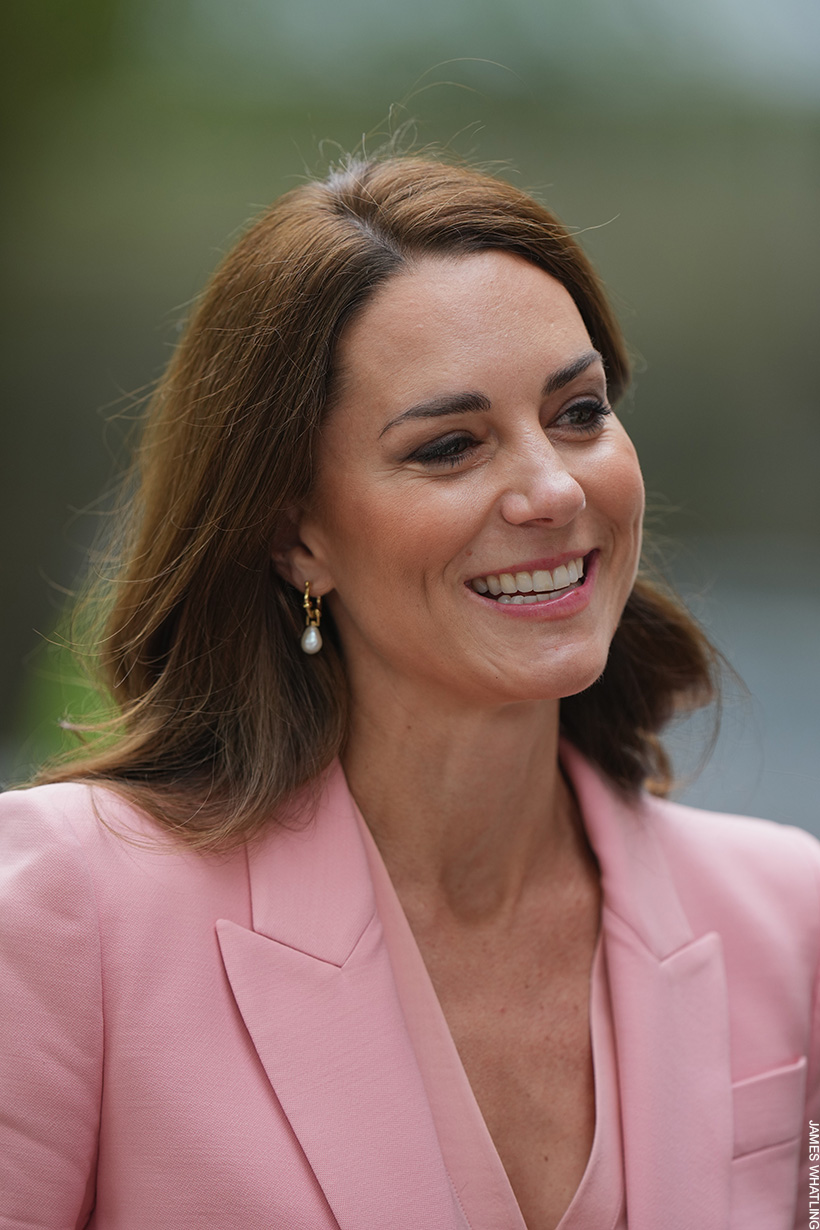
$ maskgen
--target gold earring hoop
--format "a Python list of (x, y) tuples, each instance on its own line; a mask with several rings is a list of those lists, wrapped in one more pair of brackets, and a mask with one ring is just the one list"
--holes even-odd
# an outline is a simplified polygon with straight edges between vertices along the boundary
[(305, 584), (305, 590), (302, 604), (306, 614), (306, 625), (301, 637), (300, 645), (304, 653), (311, 655), (317, 653), (321, 648), (323, 643), (319, 626), (321, 619), (321, 596), (312, 597), (310, 593), (310, 583), (308, 580)]

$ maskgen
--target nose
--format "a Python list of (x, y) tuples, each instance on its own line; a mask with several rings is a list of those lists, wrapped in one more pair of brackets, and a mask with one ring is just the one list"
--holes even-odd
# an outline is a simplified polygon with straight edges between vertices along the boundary
[(505, 520), (512, 525), (540, 524), (558, 527), (570, 523), (586, 506), (584, 489), (568, 468), (563, 457), (540, 431), (536, 438), (529, 438), (521, 443), (509, 457), (509, 468), (500, 502), (501, 513)]

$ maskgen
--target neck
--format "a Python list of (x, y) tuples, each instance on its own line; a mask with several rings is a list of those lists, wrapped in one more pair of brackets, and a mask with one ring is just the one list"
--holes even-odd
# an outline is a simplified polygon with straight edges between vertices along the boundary
[(479, 710), (390, 704), (373, 707), (355, 704), (344, 765), (350, 787), (379, 848), (402, 903), (409, 912), (442, 908), (467, 922), (512, 914), (529, 886), (564, 875), (571, 866), (590, 859), (573, 800), (558, 766), (558, 701), (537, 701)]

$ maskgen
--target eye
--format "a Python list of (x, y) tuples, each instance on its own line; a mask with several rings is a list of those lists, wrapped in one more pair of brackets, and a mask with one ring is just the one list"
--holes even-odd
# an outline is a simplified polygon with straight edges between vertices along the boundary
[(407, 460), (429, 465), (444, 465), (455, 466), (475, 445), (475, 441), (471, 436), (460, 433), (445, 436), (430, 442), (413, 452)]
[(612, 413), (611, 407), (604, 401), (598, 398), (586, 398), (571, 404), (548, 425), (553, 428), (568, 429), (575, 435), (592, 435), (597, 433), (602, 427), (607, 416)]

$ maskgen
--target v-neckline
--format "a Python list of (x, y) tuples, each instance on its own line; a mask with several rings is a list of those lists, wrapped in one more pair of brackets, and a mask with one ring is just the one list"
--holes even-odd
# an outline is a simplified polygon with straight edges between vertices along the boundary
[[(478, 1104), (423, 959), (379, 851), (359, 809), (355, 808), (366, 852), (378, 910), (405, 1021), (429, 1101), (447, 1173), (469, 1230), (527, 1230), (518, 1202)], [(595, 1091), (595, 1127), (592, 1145), (582, 1180), (555, 1230), (581, 1230), (592, 1223), (602, 1230), (616, 1230), (625, 1225), (623, 1164), (616, 1062), (603, 938), (599, 930), (590, 973), (590, 1021)]]

